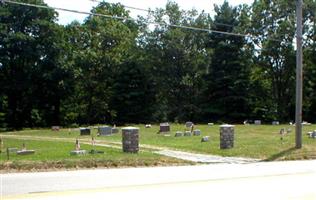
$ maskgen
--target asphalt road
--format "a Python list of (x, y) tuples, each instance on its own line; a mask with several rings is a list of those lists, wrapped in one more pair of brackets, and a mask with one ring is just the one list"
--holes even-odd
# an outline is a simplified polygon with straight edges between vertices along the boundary
[(277, 199), (307, 199), (316, 200), (316, 160), (310, 161), (265, 162), (246, 164), (220, 164), (193, 166), (173, 167), (136, 168), (87, 170), (31, 173), (1, 174), (0, 181), (0, 199), (76, 199), (149, 199), (175, 199), (179, 200), (188, 199)]

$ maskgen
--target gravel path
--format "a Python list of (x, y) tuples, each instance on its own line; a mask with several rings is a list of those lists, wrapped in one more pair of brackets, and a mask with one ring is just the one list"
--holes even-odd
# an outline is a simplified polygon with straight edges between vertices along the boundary
[(185, 152), (181, 151), (167, 150), (164, 150), (160, 151), (156, 151), (155, 153), (166, 156), (171, 157), (177, 158), (179, 159), (186, 160), (199, 163), (221, 163), (238, 164), (242, 164), (258, 162), (261, 160), (255, 159), (246, 158), (236, 157), (226, 157), (211, 155), (201, 154)]

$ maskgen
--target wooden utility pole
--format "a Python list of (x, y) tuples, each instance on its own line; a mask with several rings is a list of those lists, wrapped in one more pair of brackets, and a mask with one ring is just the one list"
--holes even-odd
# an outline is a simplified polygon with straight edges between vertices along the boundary
[(303, 86), (302, 88), (303, 82), (302, 84), (303, 76), (303, 62), (302, 41), (302, 10), (303, 0), (297, 0), (296, 9), (297, 22), (296, 37), (296, 42), (297, 46), (296, 53), (296, 109), (295, 118), (296, 144), (296, 148), (298, 149), (302, 148), (302, 94)]

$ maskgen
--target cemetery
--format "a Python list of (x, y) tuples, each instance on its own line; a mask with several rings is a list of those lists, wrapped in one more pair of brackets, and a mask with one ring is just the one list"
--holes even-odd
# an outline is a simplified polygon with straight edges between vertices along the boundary
[[(208, 155), (217, 155), (227, 157), (237, 157), (254, 158), (264, 160), (280, 160), (303, 159), (315, 158), (316, 152), (316, 125), (303, 126), (304, 135), (303, 139), (304, 143), (304, 147), (298, 150), (293, 148), (295, 143), (294, 134), (292, 132), (293, 126), (288, 124), (272, 125), (267, 125), (257, 121), (246, 125), (242, 124), (238, 125), (220, 124), (193, 124), (185, 123), (180, 124), (168, 123), (152, 124), (150, 127), (138, 124), (127, 126), (118, 127), (103, 125), (91, 127), (79, 128), (60, 128), (57, 134), (55, 129), (28, 130), (12, 132), (4, 132), (0, 133), (1, 143), (1, 155), (0, 160), (5, 163), (34, 162), (44, 166), (48, 163), (59, 163), (60, 166), (81, 166), (85, 167), (102, 166), (108, 167), (131, 166), (170, 165), (175, 164), (193, 164), (189, 162), (159, 155), (152, 153), (151, 149), (160, 148), (179, 150), (186, 152), (200, 153)], [(116, 148), (107, 147), (103, 145), (111, 145)], [(4, 168), (4, 165), (0, 165), (0, 170)], [(171, 137), (165, 137), (168, 133)], [(7, 150), (9, 155), (9, 160), (7, 157)], [(112, 133), (115, 127), (116, 132)]]

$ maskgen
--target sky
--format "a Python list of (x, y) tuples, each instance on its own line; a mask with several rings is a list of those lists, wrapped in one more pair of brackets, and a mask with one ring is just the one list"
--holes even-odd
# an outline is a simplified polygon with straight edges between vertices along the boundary
[[(93, 2), (93, 0), (44, 0), (44, 2), (53, 7), (64, 8), (81, 11), (89, 12), (92, 8), (98, 4), (97, 2)], [(193, 8), (197, 9), (199, 11), (203, 10), (208, 13), (212, 13), (213, 5), (216, 4), (221, 5), (225, 0), (172, 0), (179, 5), (181, 9), (185, 10), (189, 10)], [(150, 8), (153, 9), (163, 7), (165, 6), (168, 0), (106, 0), (106, 2), (115, 3), (120, 3), (126, 6), (128, 6), (146, 9)], [(65, 25), (75, 20), (82, 22), (86, 16), (86, 15), (71, 13), (70, 12), (58, 11), (59, 15), (58, 22)], [(247, 4), (251, 4), (254, 0), (226, 0), (232, 5)], [(130, 10), (131, 17), (135, 18), (139, 15), (146, 15), (146, 12), (140, 11)]]

